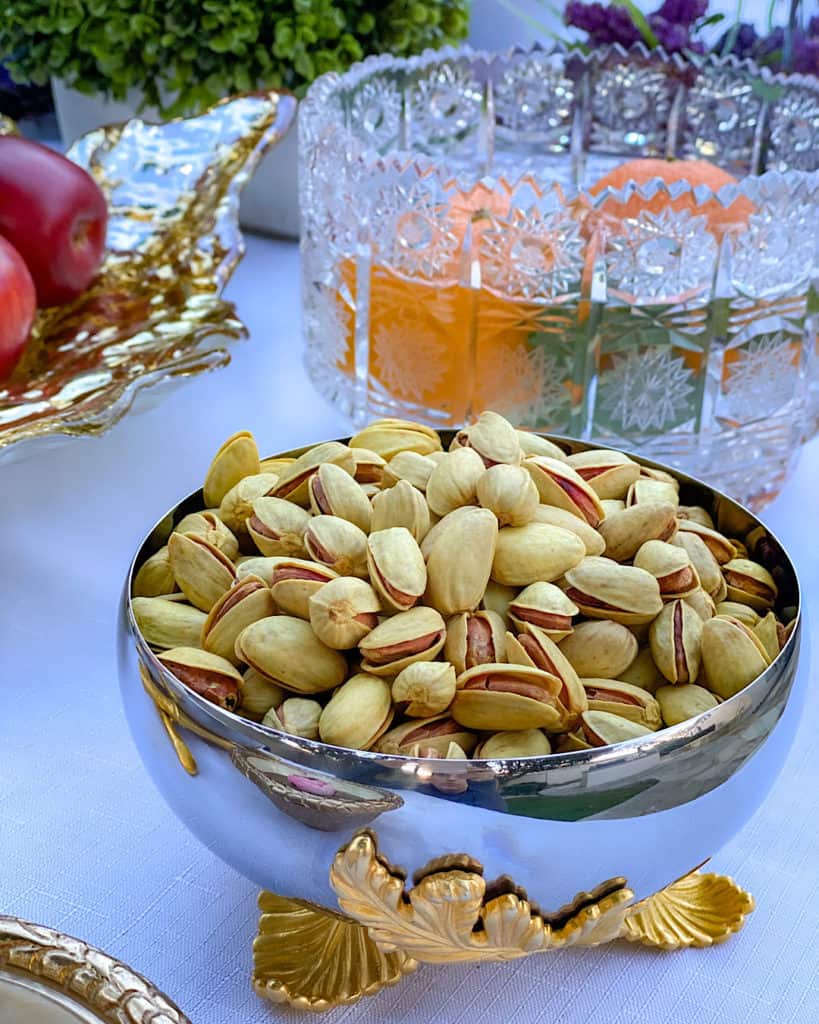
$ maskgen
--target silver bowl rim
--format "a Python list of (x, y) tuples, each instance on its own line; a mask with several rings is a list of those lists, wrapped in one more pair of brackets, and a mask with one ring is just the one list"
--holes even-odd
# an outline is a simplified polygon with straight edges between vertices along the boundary
[[(461, 772), (465, 765), (502, 771), (521, 765), (532, 771), (588, 766), (593, 763), (596, 768), (629, 762), (648, 756), (653, 756), (706, 736), (744, 713), (759, 693), (771, 685), (778, 673), (780, 664), (798, 654), (802, 623), (802, 586), (792, 558), (775, 533), (744, 505), (711, 485), (678, 469), (627, 449), (561, 435), (531, 431), (557, 444), (576, 446), (583, 450), (616, 450), (624, 453), (646, 467), (670, 472), (683, 484), (701, 488), (753, 520), (779, 547), (794, 581), (796, 602), (793, 628), (784, 646), (768, 668), (752, 682), (716, 707), (674, 726), (666, 726), (646, 736), (587, 750), (524, 757), (456, 760), (414, 757), (357, 750), (293, 736), (214, 705), (180, 682), (159, 660), (138, 629), (132, 609), (132, 587), (137, 558), (156, 530), (184, 504), (202, 492), (200, 488), (184, 496), (162, 515), (140, 540), (127, 572), (122, 600), (129, 628), (141, 652), (150, 659), (154, 672), (160, 676), (168, 689), (178, 693), (209, 717), (214, 718), (228, 731), (235, 732), (238, 724), (244, 734), (258, 734), (259, 746), (266, 746), (269, 739), (302, 754), (341, 756), (346, 762), (402, 769), (411, 775), (414, 766), (433, 768), (436, 775)], [(297, 455), (322, 442), (318, 441), (264, 458)], [(439, 433), (452, 432), (452, 428), (434, 428)], [(349, 437), (332, 439), (347, 444)]]

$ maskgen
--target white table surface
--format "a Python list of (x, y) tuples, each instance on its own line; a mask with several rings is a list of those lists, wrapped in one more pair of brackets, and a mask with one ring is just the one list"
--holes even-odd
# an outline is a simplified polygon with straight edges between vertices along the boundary
[[(251, 943), (256, 927), (256, 890), (189, 835), (166, 807), (140, 764), (120, 707), (114, 646), (116, 609), (123, 576), (148, 522), (201, 482), (212, 454), (227, 435), (240, 428), (252, 429), (265, 453), (345, 432), (345, 421), (314, 394), (302, 368), (297, 251), (292, 244), (250, 238), (246, 257), (228, 290), (253, 338), (235, 349), (231, 367), (185, 383), (151, 410), (129, 416), (105, 437), (32, 452), (27, 459), (0, 468), (0, 910), (66, 931), (102, 947), (150, 977), (199, 1024), (242, 1024), (295, 1019), (292, 1012), (264, 1004), (250, 989)], [(819, 1018), (819, 763), (816, 740), (819, 700), (813, 698), (778, 784), (757, 816), (712, 862), (713, 869), (733, 875), (756, 896), (758, 907), (741, 935), (713, 950), (664, 954), (626, 945), (552, 955), (497, 966), (427, 967), (377, 997), (330, 1014), (330, 1021), (501, 1024), (513, 1020), (554, 1024), (811, 1024)], [(819, 620), (819, 440), (808, 447), (786, 491), (763, 515), (795, 557), (814, 622)], [(544, 851), (544, 872), (560, 851)]]

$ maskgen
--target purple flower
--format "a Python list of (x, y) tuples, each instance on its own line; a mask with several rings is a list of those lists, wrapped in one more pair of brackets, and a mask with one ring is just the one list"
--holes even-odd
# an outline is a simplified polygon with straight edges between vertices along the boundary
[(799, 73), (819, 76), (819, 38), (810, 38), (800, 34), (794, 40), (792, 70)]
[(819, 15), (813, 16), (808, 24), (807, 31), (808, 38), (819, 37)]
[(626, 9), (618, 6), (605, 6), (599, 2), (587, 3), (580, 0), (572, 0), (566, 7), (564, 16), (566, 24), (577, 28), (588, 33), (591, 45), (606, 45), (618, 43), (627, 48), (640, 40), (640, 34)]
[(657, 38), (659, 44), (669, 53), (679, 52), (691, 48), (691, 40), (688, 25), (671, 23), (657, 14), (651, 14), (647, 19), (650, 26)]
[[(741, 23), (735, 37), (732, 47), (728, 52), (742, 58), (752, 57), (759, 40), (755, 27), (750, 23)], [(724, 51), (727, 41), (733, 30), (731, 27), (717, 41), (713, 48), (714, 52), (721, 55)]]
[(664, 0), (663, 5), (651, 16), (663, 19), (668, 23), (683, 26), (691, 26), (705, 14), (708, 6), (708, 0)]

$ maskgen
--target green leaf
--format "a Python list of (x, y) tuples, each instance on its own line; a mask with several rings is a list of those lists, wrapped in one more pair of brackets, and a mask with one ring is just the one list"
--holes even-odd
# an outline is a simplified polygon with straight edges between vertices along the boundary
[(643, 40), (649, 48), (656, 48), (658, 45), (658, 40), (650, 26), (645, 16), (636, 4), (631, 0), (614, 0), (615, 5), (625, 8), (629, 13)]

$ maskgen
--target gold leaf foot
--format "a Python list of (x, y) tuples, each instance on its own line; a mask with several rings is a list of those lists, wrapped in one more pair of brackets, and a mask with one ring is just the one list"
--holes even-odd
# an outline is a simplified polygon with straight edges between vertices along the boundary
[(400, 950), (384, 954), (374, 943), (363, 926), (337, 913), (301, 900), (290, 899), (268, 892), (261, 892), (259, 899), (260, 915), (259, 931), (253, 943), (254, 965), (252, 980), (256, 994), (277, 1003), (286, 1003), (295, 1008), (319, 1012), (357, 1002), (362, 996), (373, 995), (386, 986), (396, 984), (402, 976), (415, 970), (418, 964)]
[(704, 948), (724, 941), (743, 927), (746, 916), (755, 909), (753, 897), (737, 885), (731, 877), (696, 871), (685, 876), (654, 895), (636, 905), (627, 915), (621, 937), (642, 944), (669, 950), (691, 947)]

